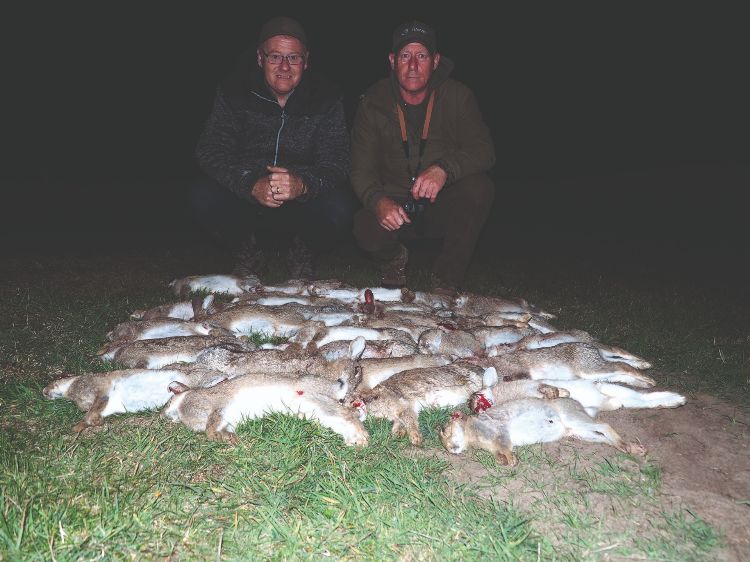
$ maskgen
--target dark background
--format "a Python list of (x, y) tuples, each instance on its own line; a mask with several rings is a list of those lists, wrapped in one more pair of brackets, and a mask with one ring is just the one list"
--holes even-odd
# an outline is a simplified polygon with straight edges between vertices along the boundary
[(748, 33), (738, 5), (706, 4), (692, 7), (676, 2), (454, 3), (436, 8), (434, 3), (340, 3), (316, 2), (272, 4), (207, 2), (189, 8), (181, 3), (37, 3), (4, 15), (3, 145), (0, 174), (6, 211), (2, 223), (4, 250), (16, 253), (77, 251), (192, 243), (197, 237), (185, 211), (185, 184), (197, 171), (192, 151), (210, 109), (216, 83), (233, 68), (243, 50), (253, 48), (262, 21), (279, 13), (297, 17), (309, 31), (312, 66), (344, 87), (348, 117), (352, 119), (359, 94), (386, 73), (392, 28), (414, 17), (431, 23), (437, 29), (439, 50), (457, 63), (454, 76), (474, 89), (496, 145), (498, 162), (492, 174), (497, 184), (497, 199), (480, 247), (502, 253), (592, 257), (616, 252), (634, 262), (691, 264), (696, 270), (719, 263), (743, 269), (748, 259), (747, 209), (741, 199), (750, 184), (748, 125)]

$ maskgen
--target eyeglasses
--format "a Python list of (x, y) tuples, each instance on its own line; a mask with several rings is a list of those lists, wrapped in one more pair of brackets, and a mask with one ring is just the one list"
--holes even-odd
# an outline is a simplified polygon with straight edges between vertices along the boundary
[[(412, 58), (412, 53), (405, 51), (406, 52), (399, 53), (397, 58), (402, 62), (409, 62)], [(425, 62), (430, 59), (430, 55), (426, 53), (420, 52), (414, 56), (419, 63)]]
[(285, 58), (289, 65), (299, 65), (303, 63), (306, 58), (302, 55), (298, 54), (294, 54), (284, 55), (277, 53), (269, 53), (263, 52), (263, 54), (266, 58), (268, 62), (274, 65), (281, 64)]

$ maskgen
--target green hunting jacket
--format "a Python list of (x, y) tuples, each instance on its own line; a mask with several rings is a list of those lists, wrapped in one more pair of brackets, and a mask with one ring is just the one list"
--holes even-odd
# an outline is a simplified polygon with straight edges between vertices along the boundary
[(443, 56), (430, 81), (430, 90), (436, 90), (436, 95), (428, 137), (421, 160), (419, 154), (422, 120), (408, 129), (410, 167), (407, 162), (402, 143), (396, 102), (406, 106), (398, 92), (394, 74), (373, 84), (362, 98), (356, 112), (352, 132), (352, 169), (351, 180), (355, 193), (365, 207), (374, 210), (376, 204), (384, 195), (402, 199), (407, 197), (412, 185), (410, 170), (415, 171), (419, 162), (419, 173), (434, 163), (446, 170), (448, 178), (445, 188), (464, 177), (489, 170), (495, 164), (495, 151), (489, 130), (482, 118), (475, 96), (467, 86), (449, 77), (454, 64)]

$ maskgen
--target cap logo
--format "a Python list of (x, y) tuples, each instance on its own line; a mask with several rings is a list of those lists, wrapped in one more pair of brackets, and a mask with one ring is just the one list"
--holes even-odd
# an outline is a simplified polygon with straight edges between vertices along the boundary
[(393, 50), (395, 51), (401, 48), (405, 43), (414, 42), (422, 43), (433, 53), (436, 49), (436, 40), (435, 33), (429, 25), (424, 22), (413, 22), (406, 23), (394, 30), (393, 41)]

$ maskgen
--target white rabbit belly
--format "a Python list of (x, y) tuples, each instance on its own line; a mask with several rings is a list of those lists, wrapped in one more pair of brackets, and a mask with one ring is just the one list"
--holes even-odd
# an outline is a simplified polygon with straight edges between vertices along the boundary
[(263, 289), (267, 292), (282, 293), (281, 294), (302, 296), (309, 295), (308, 287), (304, 287), (295, 285), (278, 285), (276, 286), (268, 286)]
[(363, 337), (367, 340), (378, 340), (383, 338), (382, 333), (374, 329), (358, 327), (333, 326), (322, 339), (316, 342), (317, 348), (333, 341), (343, 340), (350, 341), (359, 336)]
[(173, 324), (167, 324), (153, 327), (143, 331), (138, 339), (144, 340), (171, 337), (189, 336), (198, 334), (205, 335), (207, 334), (207, 330), (202, 330), (191, 324), (189, 325), (183, 325), (177, 323)]
[(285, 296), (278, 296), (262, 297), (256, 300), (256, 304), (267, 306), (280, 306), (286, 304), (293, 303), (305, 305), (309, 305), (311, 302), (310, 298), (292, 295)]
[(556, 441), (562, 438), (565, 434), (565, 430), (558, 416), (546, 415), (542, 412), (529, 412), (516, 415), (507, 422), (507, 431), (514, 446), (521, 446), (530, 444)]
[(275, 335), (275, 324), (266, 319), (260, 318), (249, 318), (245, 319), (242, 319), (231, 322), (229, 329), (237, 335), (251, 335), (255, 333), (265, 333)]
[(171, 381), (185, 382), (185, 377), (182, 372), (175, 370), (142, 370), (114, 383), (109, 396), (109, 402), (101, 415), (105, 416), (112, 413), (141, 411), (160, 407), (167, 403), (173, 394), (168, 387)]
[(439, 407), (454, 406), (462, 404), (467, 400), (468, 394), (466, 390), (460, 389), (461, 390), (455, 389), (439, 389), (427, 392), (424, 397), (424, 401), (419, 401), (423, 407)]
[(317, 313), (310, 316), (309, 320), (316, 321), (322, 321), (327, 326), (337, 326), (347, 321), (352, 320), (355, 315), (354, 313), (338, 313), (330, 312), (328, 313)]
[(382, 287), (377, 287), (372, 289), (373, 296), (375, 300), (383, 302), (394, 302), (402, 300), (402, 289), (389, 289)]
[(599, 386), (593, 382), (588, 380), (556, 380), (552, 379), (539, 381), (569, 391), (570, 397), (580, 403), (586, 409), (593, 409), (598, 410), (606, 399)]
[(529, 371), (530, 376), (535, 380), (542, 379), (552, 379), (569, 380), (577, 378), (576, 373), (568, 366), (562, 363), (552, 363), (533, 367)]
[(168, 313), (168, 317), (177, 319), (186, 320), (192, 320), (194, 316), (194, 311), (191, 302), (182, 302), (174, 305)]
[(296, 413), (299, 408), (300, 396), (286, 385), (269, 385), (265, 386), (257, 386), (243, 389), (230, 399), (223, 410), (223, 419), (230, 425), (235, 426), (244, 419), (255, 419), (274, 412), (289, 413)]
[(353, 302), (358, 300), (362, 289), (353, 288), (349, 289), (345, 288), (341, 289), (327, 289), (323, 288), (316, 291), (317, 295), (344, 302)]
[(238, 295), (243, 293), (242, 289), (238, 286), (236, 278), (220, 275), (208, 276), (190, 282), (189, 286), (192, 291), (204, 290), (213, 293), (225, 293), (231, 295)]
[(149, 356), (147, 363), (147, 369), (159, 369), (167, 365), (175, 363), (191, 363), (196, 360), (197, 354), (195, 353), (177, 352), (179, 353)]
[(499, 330), (495, 332), (488, 331), (484, 339), (484, 346), (486, 347), (516, 343), (523, 337), (523, 334), (506, 330), (505, 331)]

